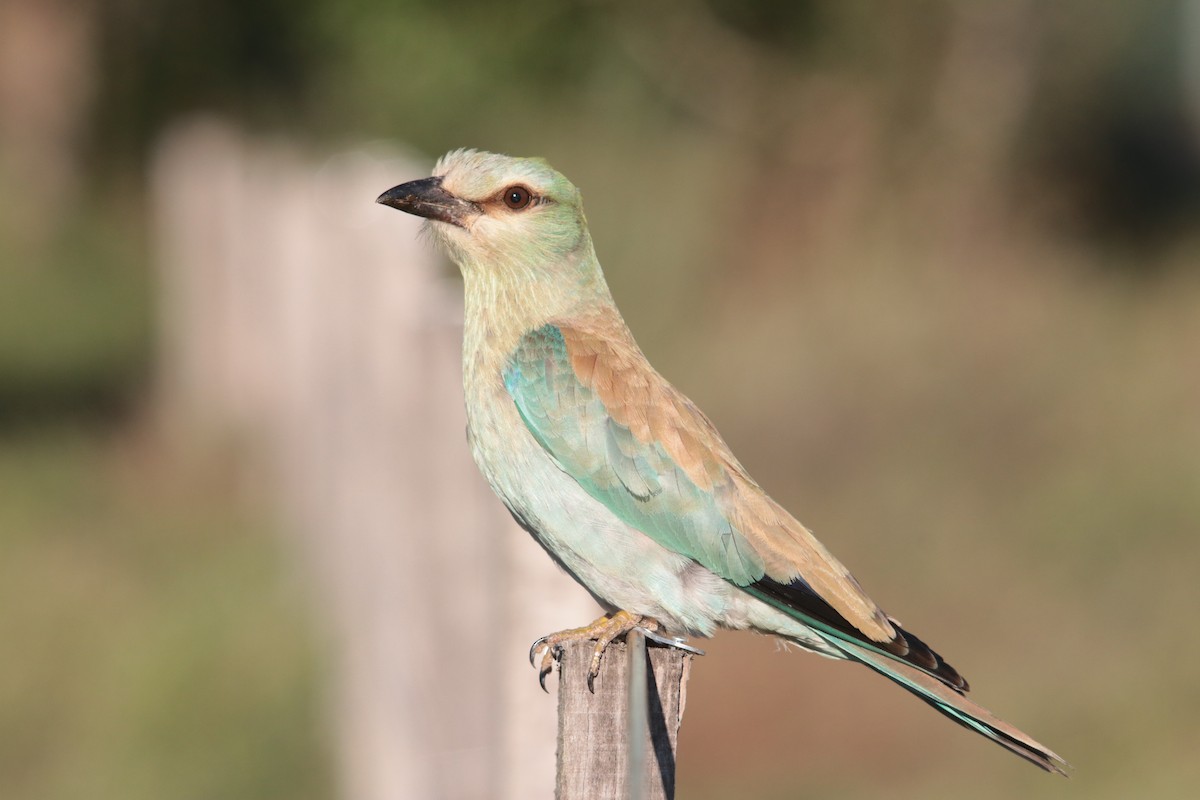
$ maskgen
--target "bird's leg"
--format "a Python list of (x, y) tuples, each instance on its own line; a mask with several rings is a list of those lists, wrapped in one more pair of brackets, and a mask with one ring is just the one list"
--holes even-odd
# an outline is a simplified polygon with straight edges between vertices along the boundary
[(530, 662), (534, 664), (537, 652), (544, 649), (539, 668), (539, 683), (545, 691), (545, 679), (560, 658), (563, 643), (577, 641), (595, 641), (595, 646), (589, 668), (587, 682), (591, 691), (605, 650), (617, 638), (636, 628), (651, 632), (658, 631), (659, 625), (654, 619), (635, 615), (621, 609), (614, 614), (602, 616), (587, 626), (554, 633), (536, 640), (530, 650)]

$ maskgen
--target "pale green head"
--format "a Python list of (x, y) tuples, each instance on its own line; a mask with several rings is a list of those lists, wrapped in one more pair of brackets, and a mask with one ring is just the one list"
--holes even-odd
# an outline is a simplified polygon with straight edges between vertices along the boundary
[(522, 277), (545, 280), (567, 274), (589, 273), (595, 263), (579, 190), (543, 159), (514, 157), (473, 150), (455, 150), (442, 157), (435, 166), (432, 177), (400, 185), (382, 194), (377, 201), (429, 219), (428, 229), (468, 276), (482, 271), (494, 278)]

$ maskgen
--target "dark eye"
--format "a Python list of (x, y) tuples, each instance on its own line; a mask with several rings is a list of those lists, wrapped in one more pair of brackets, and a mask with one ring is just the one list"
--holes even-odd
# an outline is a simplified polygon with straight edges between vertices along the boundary
[(503, 196), (504, 202), (507, 207), (513, 210), (521, 210), (525, 208), (530, 204), (532, 197), (530, 190), (523, 186), (516, 185), (505, 189)]

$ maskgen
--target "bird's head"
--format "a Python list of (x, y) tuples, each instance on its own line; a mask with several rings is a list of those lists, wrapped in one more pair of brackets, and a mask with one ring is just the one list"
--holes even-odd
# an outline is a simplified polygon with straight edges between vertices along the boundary
[(579, 190), (542, 159), (514, 157), (472, 150), (455, 150), (440, 158), (431, 177), (402, 184), (383, 193), (376, 201), (428, 219), (427, 229), (448, 251), (467, 277), (483, 271), (499, 278), (509, 277), (503, 273), (520, 273), (546, 279), (545, 271), (570, 271), (593, 258)]

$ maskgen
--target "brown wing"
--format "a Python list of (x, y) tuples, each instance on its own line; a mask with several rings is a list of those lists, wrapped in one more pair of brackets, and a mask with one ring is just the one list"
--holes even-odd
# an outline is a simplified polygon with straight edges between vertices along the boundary
[(794, 599), (800, 590), (785, 587), (806, 586), (844, 621), (874, 643), (895, 643), (906, 652), (908, 647), (885, 613), (868, 597), (854, 577), (805, 527), (768, 496), (746, 473), (708, 418), (692, 402), (654, 371), (615, 312), (608, 311), (555, 324), (560, 329), (576, 378), (599, 397), (610, 416), (643, 444), (658, 444), (698, 488), (715, 496), (735, 529), (740, 532), (762, 560), (768, 580), (781, 588), (777, 594), (782, 603)]

